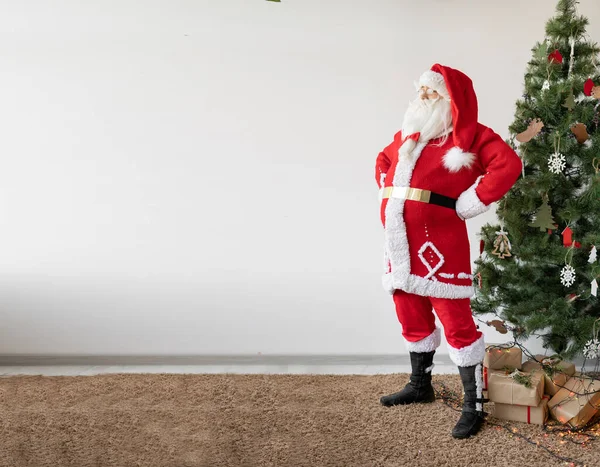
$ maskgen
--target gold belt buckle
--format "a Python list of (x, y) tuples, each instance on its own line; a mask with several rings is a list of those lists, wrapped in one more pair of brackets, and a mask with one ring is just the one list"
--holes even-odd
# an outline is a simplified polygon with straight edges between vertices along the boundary
[(424, 190), (416, 188), (408, 188), (406, 199), (427, 203), (430, 203), (431, 191), (428, 190)]
[(394, 187), (393, 186), (389, 186), (384, 188), (382, 194), (382, 198), (385, 199), (390, 198)]
[(426, 203), (430, 203), (431, 191), (414, 188), (403, 188), (390, 186), (382, 188), (382, 199), (387, 199), (392, 197), (394, 190), (405, 190), (404, 196), (397, 196), (408, 200), (412, 200)]

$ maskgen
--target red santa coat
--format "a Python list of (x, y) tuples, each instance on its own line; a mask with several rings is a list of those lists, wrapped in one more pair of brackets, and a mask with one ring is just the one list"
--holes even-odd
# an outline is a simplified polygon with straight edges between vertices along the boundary
[(423, 202), (396, 198), (382, 199), (381, 216), (385, 232), (383, 285), (391, 294), (397, 289), (423, 296), (458, 299), (471, 297), (474, 293), (470, 254), (470, 247), (465, 220), (486, 211), (492, 203), (499, 200), (513, 185), (521, 173), (522, 165), (520, 158), (495, 132), (477, 122), (477, 103), (470, 79), (456, 70), (436, 64), (432, 69), (444, 76), (452, 102), (454, 131), (443, 146), (436, 146), (441, 140), (419, 141), (410, 158), (399, 160), (398, 151), (404, 140), (401, 132), (396, 134), (393, 142), (380, 153), (376, 162), (376, 178), (380, 187), (401, 187), (419, 188), (457, 199), (456, 210)]

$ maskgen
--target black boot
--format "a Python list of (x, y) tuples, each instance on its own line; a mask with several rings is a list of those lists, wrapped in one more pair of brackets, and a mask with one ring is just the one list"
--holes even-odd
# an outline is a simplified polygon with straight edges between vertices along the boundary
[(380, 401), (382, 405), (389, 407), (397, 405), (403, 405), (415, 403), (429, 403), (435, 401), (435, 395), (434, 390), (431, 384), (431, 371), (433, 367), (433, 358), (435, 351), (422, 353), (410, 352), (412, 372), (409, 383), (399, 392), (389, 395), (381, 397)]
[(482, 363), (476, 365), (465, 367), (458, 367), (465, 393), (463, 407), (461, 417), (451, 433), (454, 438), (463, 439), (474, 435), (479, 432), (484, 422), (486, 414), (483, 410), (483, 403), (488, 401), (483, 396), (482, 388), (483, 384), (482, 369)]

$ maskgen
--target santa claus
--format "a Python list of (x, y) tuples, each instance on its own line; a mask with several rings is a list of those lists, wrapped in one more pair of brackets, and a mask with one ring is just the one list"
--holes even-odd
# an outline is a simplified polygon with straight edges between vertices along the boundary
[(482, 365), (485, 349), (483, 337), (475, 325), (470, 306), (470, 298), (474, 293), (469, 242), (465, 220), (485, 212), (510, 189), (519, 177), (522, 167), (520, 158), (496, 133), (478, 122), (478, 104), (471, 80), (460, 71), (436, 64), (419, 78), (417, 98), (410, 104), (403, 121), (402, 130), (395, 135), (393, 142), (380, 153), (376, 162), (376, 179), (380, 188), (381, 208), (385, 244), (383, 285), (393, 297), (397, 314), (410, 355), (412, 370), (409, 384), (401, 391), (381, 398), (381, 403), (386, 406), (431, 402), (435, 399), (431, 378), (435, 350), (440, 345), (441, 333), (435, 322), (434, 309), (443, 327), (451, 359), (457, 365), (464, 388), (464, 402), (461, 417), (451, 433), (456, 438), (466, 438), (479, 432), (484, 419), (482, 385)]

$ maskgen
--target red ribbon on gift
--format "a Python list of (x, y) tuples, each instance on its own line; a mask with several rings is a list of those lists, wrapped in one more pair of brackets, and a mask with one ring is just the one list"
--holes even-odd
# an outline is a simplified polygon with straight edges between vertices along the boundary
[(483, 390), (487, 390), (488, 388), (488, 371), (487, 367), (483, 367), (483, 372), (484, 386)]
[[(529, 406), (527, 406), (527, 424), (531, 424), (531, 407)], [(548, 395), (544, 395), (540, 404), (540, 407), (544, 402), (544, 400), (549, 400), (549, 396)]]

